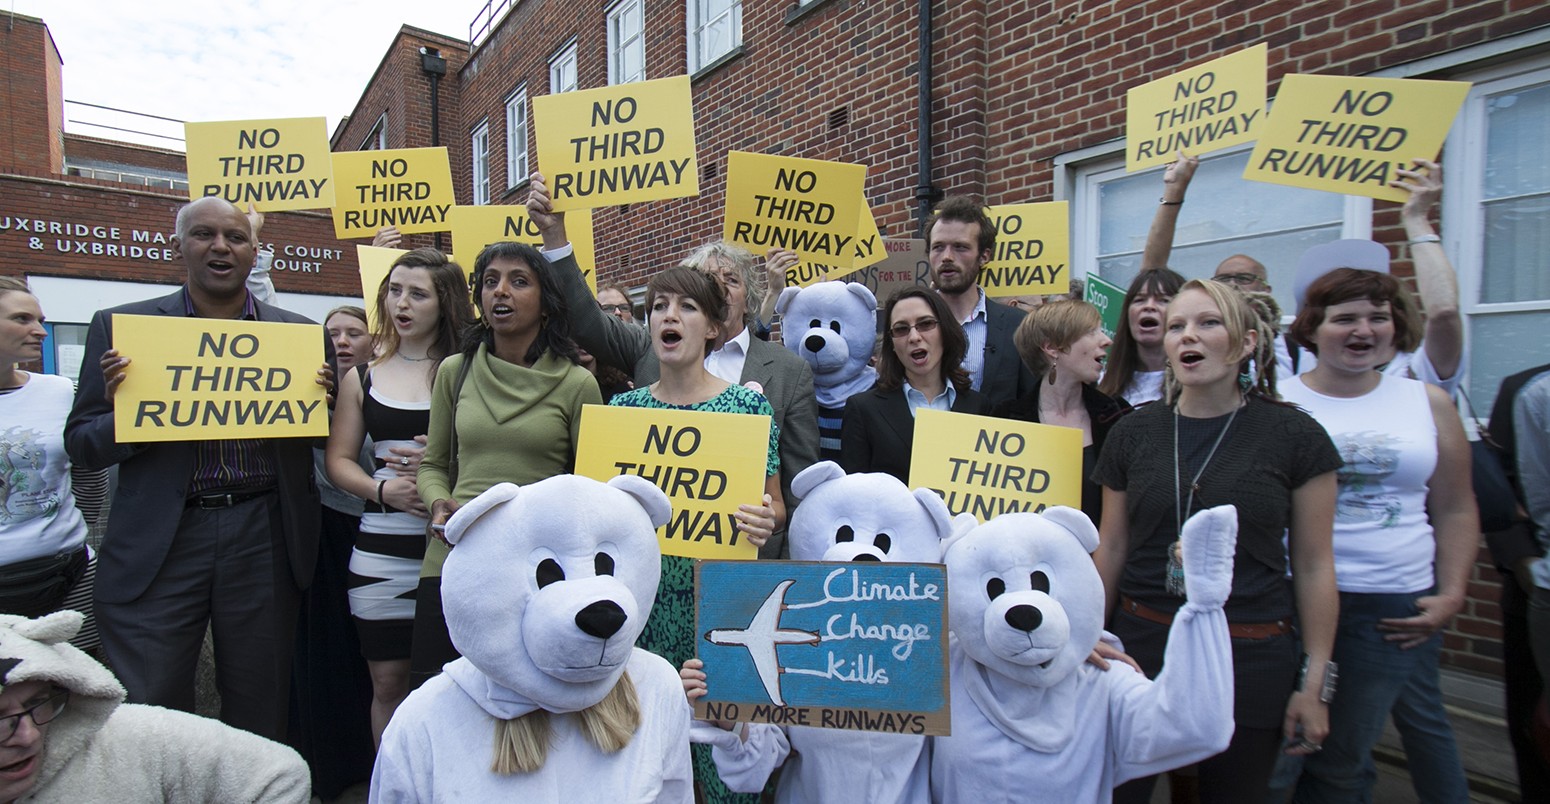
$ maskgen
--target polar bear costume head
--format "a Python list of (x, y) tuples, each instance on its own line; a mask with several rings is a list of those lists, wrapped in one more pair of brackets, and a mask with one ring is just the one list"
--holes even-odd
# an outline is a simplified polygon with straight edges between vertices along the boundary
[(1098, 532), (1089, 519), (1078, 509), (1055, 506), (1041, 514), (1019, 513), (1002, 515), (980, 526), (963, 521), (943, 551), (948, 575), (950, 627), (961, 649), (975, 662), (1000, 675), (1030, 687), (1053, 688), (1078, 669), (1098, 642), (1104, 619), (1105, 598), (1103, 585), (1090, 554), (1098, 547)]
[(782, 339), (785, 346), (808, 363), (812, 370), (819, 403), (826, 407), (836, 407), (852, 394), (868, 389), (875, 383), (876, 373), (869, 365), (874, 346), (877, 324), (877, 301), (872, 291), (858, 283), (825, 280), (804, 288), (786, 287), (777, 299), (776, 310), (782, 317)]
[(524, 699), (525, 708), (559, 712), (579, 711), (600, 702), (619, 681), (649, 615), (660, 580), (660, 554), (655, 530), (669, 519), (671, 508), (666, 495), (650, 482), (629, 474), (603, 482), (564, 474), (522, 487), (507, 483), (496, 485), (459, 509), (448, 522), (445, 535), (454, 548), (445, 563), (441, 590), (451, 641), (474, 668), (505, 691), (504, 697)]
[(942, 541), (951, 534), (951, 515), (940, 495), (927, 489), (910, 490), (903, 482), (885, 473), (845, 474), (838, 464), (824, 460), (799, 473), (792, 481), (793, 494), (802, 500), (787, 529), (792, 559), (819, 561), (872, 561), (934, 563), (940, 561)]

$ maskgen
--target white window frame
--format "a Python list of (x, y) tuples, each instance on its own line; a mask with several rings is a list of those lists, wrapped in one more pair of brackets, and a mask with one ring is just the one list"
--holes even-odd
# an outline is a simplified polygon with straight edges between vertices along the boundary
[(361, 143), (359, 150), (387, 150), (387, 145), (385, 131), (387, 112), (383, 112)]
[(572, 40), (553, 55), (549, 62), (549, 90), (552, 95), (576, 90), (579, 86), (578, 51), (576, 40)]
[[(644, 0), (620, 0), (607, 11), (608, 61), (608, 80), (610, 85), (635, 82), (645, 80), (646, 75), (645, 56), (645, 13)], [(640, 55), (638, 72), (628, 75), (623, 74), (623, 57), (626, 51), (631, 48), (638, 49)], [(631, 36), (625, 38), (620, 30), (620, 26), (627, 13), (633, 10), (640, 22), (640, 28)]]
[(530, 174), (528, 158), (528, 97), (526, 84), (521, 84), (505, 99), (506, 131), (506, 172), (508, 189), (520, 186), (527, 182)]
[[(687, 0), (687, 29), (686, 33), (688, 72), (691, 76), (736, 50), (742, 46), (742, 0), (734, 0), (726, 11), (712, 19), (706, 19), (705, 0)], [(705, 54), (702, 60), (700, 50), (700, 40), (703, 33), (710, 25), (730, 16), (731, 20), (732, 38), (725, 50), (714, 54)]]
[[(1443, 245), (1458, 274), (1461, 310), (1467, 334), (1474, 331), (1473, 317), (1512, 313), (1550, 313), (1550, 299), (1504, 302), (1481, 302), (1486, 231), (1483, 183), (1487, 141), (1486, 97), (1550, 81), (1550, 55), (1543, 54), (1482, 70), (1456, 76), (1473, 84), (1445, 144), (1445, 174), (1442, 223)], [(1470, 374), (1477, 356), (1474, 347), (1466, 354), (1465, 386), (1479, 403), (1482, 417), (1492, 406), (1496, 389), (1494, 382), (1487, 388), (1474, 386)], [(1527, 362), (1521, 368), (1538, 363)], [(1489, 343), (1479, 347), (1492, 348)]]
[(473, 205), (488, 205), (491, 199), (489, 175), (489, 129), (488, 120), (483, 120), (475, 127), (471, 136), (472, 168), (471, 172), (472, 200)]

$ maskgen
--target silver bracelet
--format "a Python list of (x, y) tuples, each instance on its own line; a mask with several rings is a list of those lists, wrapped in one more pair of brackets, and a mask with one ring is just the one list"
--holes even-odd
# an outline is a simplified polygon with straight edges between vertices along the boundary
[(1409, 244), (1413, 246), (1425, 243), (1441, 243), (1441, 237), (1436, 234), (1419, 235), (1409, 240)]

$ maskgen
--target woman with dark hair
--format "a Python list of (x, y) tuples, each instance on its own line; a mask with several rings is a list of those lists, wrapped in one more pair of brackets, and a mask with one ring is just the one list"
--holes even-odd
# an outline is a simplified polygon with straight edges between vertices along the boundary
[[(655, 383), (616, 396), (609, 404), (617, 406), (759, 415), (772, 417), (764, 463), (765, 485), (761, 502), (741, 505), (735, 515), (738, 529), (753, 545), (762, 547), (774, 532), (784, 527), (785, 510), (780, 483), (779, 428), (773, 422), (772, 407), (765, 397), (745, 387), (729, 383), (706, 370), (705, 357), (721, 339), (728, 306), (726, 289), (718, 275), (680, 265), (663, 271), (649, 280), (646, 299), (647, 325), (662, 374)], [(661, 579), (653, 608), (637, 645), (660, 655), (678, 668), (696, 655), (693, 560), (680, 556), (663, 555)], [(695, 776), (707, 801), (737, 800), (717, 777), (708, 746), (694, 746)]]
[(1168, 304), (1186, 281), (1181, 275), (1165, 267), (1140, 272), (1131, 283), (1123, 300), (1124, 322), (1116, 333), (1105, 371), (1097, 390), (1134, 408), (1162, 398), (1165, 357), (1163, 347), (1163, 317)]
[[(595, 378), (577, 363), (577, 351), (569, 336), (567, 306), (554, 281), (551, 264), (532, 246), (503, 241), (485, 247), (473, 266), (479, 322), (467, 329), (461, 353), (443, 360), (437, 372), (431, 398), (428, 441), (418, 476), (418, 490), (433, 525), (441, 525), (461, 505), (500, 481), (524, 485), (572, 470), (582, 406), (602, 403)], [(440, 571), (449, 549), (439, 538), (427, 546), (417, 594), (411, 658), (411, 684), (417, 686), (459, 655), (450, 641), (440, 603)]]
[[(1104, 583), (1113, 631), (1150, 677), (1161, 671), (1169, 626), (1184, 602), (1185, 579), (1178, 538), (1181, 524), (1197, 511), (1229, 503), (1236, 507), (1238, 529), (1231, 593), (1224, 607), (1233, 644), (1235, 733), (1226, 751), (1199, 763), (1200, 799), (1207, 803), (1264, 800), (1280, 749), (1303, 755), (1317, 750), (1328, 728), (1326, 672), (1337, 618), (1330, 536), (1339, 456), (1317, 421), (1274, 398), (1272, 324), (1238, 290), (1223, 283), (1196, 280), (1185, 283), (1166, 308), (1164, 345), (1169, 375), (1166, 398), (1126, 416), (1110, 432), (1093, 477), (1104, 486), (1104, 512), (1095, 559)], [(1149, 802), (1155, 776), (1117, 786), (1115, 802)]]
[(921, 407), (982, 415), (987, 410), (982, 396), (970, 387), (969, 376), (961, 366), (967, 347), (967, 336), (945, 303), (933, 290), (916, 287), (899, 290), (890, 297), (882, 312), (888, 344), (881, 348), (876, 386), (847, 399), (841, 433), (841, 464), (847, 472), (883, 472), (908, 482), (916, 410)]
[[(374, 742), (380, 742), (381, 732), (408, 691), (410, 645), (415, 606), (413, 598), (425, 549), (426, 509), (420, 498), (415, 477), (401, 472), (412, 464), (411, 456), (394, 453), (395, 448), (418, 451), (428, 429), (432, 383), (438, 363), (456, 348), (459, 333), (473, 321), (462, 269), (437, 250), (423, 247), (400, 255), (380, 285), (376, 298), (379, 352), (369, 363), (358, 363), (342, 375), (327, 448), (328, 476), (337, 488), (366, 501), (349, 565), (349, 601), (372, 682), (371, 724)], [(359, 464), (359, 454), (368, 435), (373, 443), (374, 471), (368, 474)]]
[(1039, 305), (1025, 317), (1014, 334), (1014, 343), (1022, 360), (1039, 380), (1032, 393), (995, 407), (992, 416), (1076, 428), (1083, 432), (1081, 508), (1095, 524), (1102, 520), (1102, 487), (1090, 479), (1108, 432), (1122, 412), (1122, 405), (1095, 387), (1102, 374), (1107, 350), (1112, 342), (1101, 330), (1101, 315), (1095, 306), (1083, 301), (1060, 300)]
[[(1309, 283), (1290, 335), (1319, 359), (1316, 367), (1284, 384), (1283, 397), (1307, 410), (1330, 433), (1344, 463), (1340, 469), (1333, 538), (1340, 616), (1333, 657), (1339, 666), (1340, 688), (1330, 712), (1330, 732), (1320, 752), (1306, 758), (1296, 792), (1296, 801), (1360, 800), (1370, 795), (1374, 775), (1371, 751), (1403, 692), (1412, 728), (1424, 725), (1416, 714), (1442, 711), (1438, 669), (1443, 630), (1462, 607), (1480, 532), (1470, 473), (1470, 449), (1449, 394), (1436, 386), (1383, 371), (1393, 354), (1415, 351), (1423, 331), (1415, 306), (1401, 283), (1385, 273), (1342, 267)], [(1426, 719), (1426, 754), (1411, 754), (1411, 763), (1425, 763), (1429, 789), (1419, 791), (1425, 801), (1460, 801), (1467, 798), (1467, 787), (1451, 728), (1445, 715)]]

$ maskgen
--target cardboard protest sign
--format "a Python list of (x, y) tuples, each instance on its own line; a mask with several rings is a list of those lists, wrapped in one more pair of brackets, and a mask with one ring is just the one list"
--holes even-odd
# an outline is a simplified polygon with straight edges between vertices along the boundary
[(358, 264), (364, 305), (368, 318), (368, 328), (373, 332), (381, 332), (376, 301), (380, 286), (389, 274), (393, 263), (408, 250), (402, 249), (357, 245)]
[(330, 208), (335, 202), (329, 141), (324, 117), (282, 119), (185, 123), (186, 158), (190, 199), (217, 195), (245, 210), (250, 202), (260, 211)]
[(1293, 75), (1284, 78), (1269, 120), (1245, 168), (1244, 178), (1253, 180), (1403, 202), (1409, 193), (1388, 186), (1397, 169), (1410, 169), (1412, 159), (1435, 159), (1471, 85), (1467, 82), (1309, 75)]
[(724, 238), (761, 256), (772, 246), (793, 250), (803, 262), (795, 276), (788, 273), (788, 285), (801, 287), (819, 281), (830, 271), (855, 269), (861, 215), (866, 206), (863, 191), (866, 169), (860, 165), (731, 151), (728, 155)]
[(336, 187), (336, 202), (332, 210), (337, 238), (371, 237), (380, 229), (391, 226), (405, 234), (448, 230), (446, 218), (455, 201), (446, 147), (388, 150), (348, 151), (333, 153), (333, 170)]
[[(542, 234), (528, 216), (525, 207), (512, 205), (470, 206), (456, 205), (448, 215), (454, 249), (453, 258), (467, 273), (473, 270), (479, 253), (489, 244), (508, 241), (526, 243), (542, 250)], [(591, 210), (579, 210), (566, 215), (566, 229), (575, 253), (575, 258), (592, 293), (596, 295), (596, 280), (592, 218)]]
[(780, 561), (696, 562), (696, 655), (704, 662), (709, 694), (695, 703), (696, 717), (918, 735), (950, 733), (947, 663), (946, 579), (943, 565), (872, 562), (835, 563)]
[(676, 77), (532, 97), (538, 164), (551, 192), (553, 210), (562, 211), (699, 195), (691, 87), (688, 76)]
[(1002, 297), (1035, 294), (1061, 294), (1069, 291), (1069, 220), (1068, 201), (992, 206), (987, 211), (997, 227), (996, 247), (992, 258), (980, 271), (978, 281), (988, 297)]
[(1084, 300), (1098, 308), (1102, 319), (1101, 328), (1106, 336), (1113, 338), (1124, 319), (1123, 300), (1127, 290), (1090, 273), (1085, 277)]
[(941, 494), (952, 514), (971, 513), (982, 522), (1004, 513), (1024, 511), (1040, 512), (1049, 505), (1081, 506), (1082, 431), (1078, 429), (921, 408), (916, 411), (909, 486), (930, 488)]
[(853, 249), (853, 257), (849, 263), (829, 264), (803, 261), (785, 271), (785, 286), (804, 287), (818, 282), (837, 279), (844, 275), (873, 265), (886, 258), (882, 237), (869, 205), (864, 198), (857, 202), (859, 213), (858, 227)]
[(735, 514), (741, 504), (754, 504), (762, 499), (771, 422), (768, 416), (676, 410), (589, 405), (584, 407), (576, 457), (575, 473), (605, 482), (619, 474), (634, 474), (648, 479), (669, 495), (674, 516), (657, 534), (663, 554), (703, 558), (750, 560), (757, 558), (757, 550), (736, 527)]
[(324, 360), (323, 337), (318, 325), (199, 318), (114, 314), (112, 347), (133, 361), (114, 397), (116, 439), (120, 443), (315, 436), (329, 433), (325, 389), (314, 381)]
[[(902, 238), (898, 239), (883, 239), (884, 258), (879, 262), (843, 276), (845, 280), (861, 283), (874, 293), (881, 307), (892, 294), (904, 288), (928, 285), (930, 277), (926, 241), (921, 239)], [(841, 278), (831, 275), (830, 279)]]
[(1178, 150), (1196, 155), (1253, 140), (1265, 123), (1268, 45), (1259, 44), (1131, 89), (1127, 92), (1126, 147), (1126, 170), (1131, 172), (1175, 161)]

